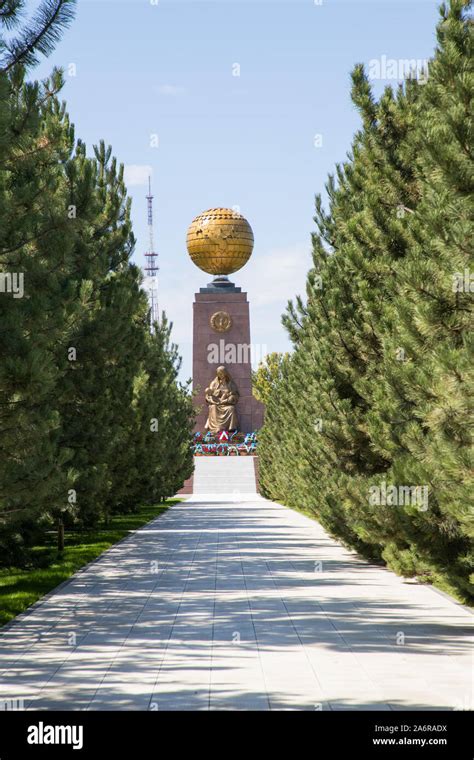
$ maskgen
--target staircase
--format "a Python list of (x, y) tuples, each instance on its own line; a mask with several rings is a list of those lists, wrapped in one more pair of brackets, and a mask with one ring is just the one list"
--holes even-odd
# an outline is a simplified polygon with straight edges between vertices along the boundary
[(237, 456), (215, 457), (202, 456), (194, 458), (195, 468), (193, 482), (193, 496), (228, 495), (237, 498), (244, 496), (257, 496), (256, 476), (255, 472), (254, 457), (249, 456), (235, 457)]

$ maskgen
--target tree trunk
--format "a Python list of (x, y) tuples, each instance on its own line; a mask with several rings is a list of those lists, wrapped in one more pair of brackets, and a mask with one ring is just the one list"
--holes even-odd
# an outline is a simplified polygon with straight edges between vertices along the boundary
[(64, 522), (62, 517), (58, 518), (57, 541), (57, 546), (58, 552), (64, 552), (64, 546), (65, 542), (64, 537)]

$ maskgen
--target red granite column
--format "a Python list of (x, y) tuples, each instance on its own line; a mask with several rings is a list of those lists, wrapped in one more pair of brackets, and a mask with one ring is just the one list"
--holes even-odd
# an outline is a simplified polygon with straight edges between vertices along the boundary
[[(239, 430), (247, 433), (258, 429), (263, 423), (263, 405), (252, 397), (251, 382), (251, 352), (249, 306), (246, 293), (241, 293), (239, 288), (233, 288), (231, 292), (215, 292), (203, 287), (200, 293), (196, 293), (193, 308), (193, 389), (197, 391), (194, 403), (195, 407), (202, 407), (196, 421), (196, 431), (203, 431), (208, 413), (204, 395), (205, 389), (215, 377), (217, 367), (222, 364), (228, 369), (241, 394), (236, 408), (239, 421)], [(212, 317), (219, 312), (224, 312), (224, 318), (214, 320), (214, 324), (230, 322), (230, 327), (224, 331), (220, 331), (211, 324)]]

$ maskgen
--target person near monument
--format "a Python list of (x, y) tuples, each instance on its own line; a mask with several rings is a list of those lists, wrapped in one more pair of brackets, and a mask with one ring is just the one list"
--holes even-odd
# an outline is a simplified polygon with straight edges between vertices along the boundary
[(208, 418), (204, 428), (214, 434), (223, 431), (230, 431), (238, 429), (238, 420), (235, 407), (239, 399), (239, 392), (235, 383), (224, 366), (218, 366), (215, 378), (205, 390), (205, 399), (209, 406)]

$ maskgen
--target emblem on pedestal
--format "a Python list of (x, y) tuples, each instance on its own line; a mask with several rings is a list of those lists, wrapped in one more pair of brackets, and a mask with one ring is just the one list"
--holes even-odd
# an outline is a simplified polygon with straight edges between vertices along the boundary
[(227, 332), (231, 328), (232, 324), (232, 320), (230, 315), (225, 311), (216, 311), (210, 318), (210, 324), (213, 329), (218, 332)]

